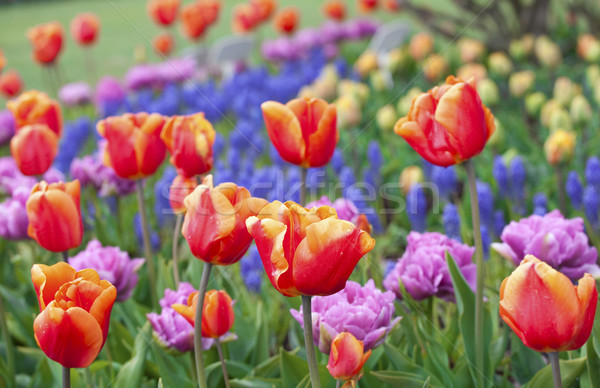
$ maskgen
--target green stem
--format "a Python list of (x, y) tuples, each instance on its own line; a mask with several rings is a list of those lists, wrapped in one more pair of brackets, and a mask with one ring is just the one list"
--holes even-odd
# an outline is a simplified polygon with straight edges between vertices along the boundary
[(550, 352), (552, 353), (548, 353), (552, 367), (552, 371), (554, 384), (554, 388), (562, 388), (562, 382), (560, 369), (559, 358), (559, 353), (557, 352)]
[(563, 176), (561, 165), (557, 165), (555, 168), (555, 172), (557, 183), (559, 206), (560, 211), (564, 217), (567, 217), (567, 213), (566, 198), (565, 188)]
[(66, 250), (62, 252), (62, 257), (63, 261), (68, 263), (69, 256), (68, 251), (68, 250)]
[(192, 352), (190, 352), (191, 362), (191, 369), (192, 381), (197, 381), (197, 377), (195, 364), (195, 360), (194, 353)]
[(16, 386), (15, 378), (16, 374), (15, 368), (14, 349), (13, 343), (9, 333), (7, 321), (6, 317), (7, 317), (2, 294), (0, 292), (0, 324), (6, 348), (7, 366), (9, 374), (9, 386)]
[(144, 201), (143, 184), (140, 178), (136, 182), (138, 205), (139, 208), (143, 235), (143, 241), (144, 249), (148, 271), (150, 295), (153, 308), (157, 310), (158, 306), (156, 293), (155, 274), (155, 269), (150, 240), (150, 236), (148, 228), (148, 221)]
[(302, 306), (304, 330), (305, 343), (311, 383), (313, 388), (321, 388), (317, 363), (313, 340), (311, 308), (311, 296), (306, 295), (302, 295)]
[(467, 171), (469, 188), (470, 194), (474, 242), (476, 249), (476, 264), (477, 268), (476, 281), (475, 327), (476, 357), (476, 365), (478, 384), (479, 387), (484, 387), (484, 359), (483, 326), (483, 297), (484, 279), (483, 246), (480, 225), (480, 221), (479, 206), (476, 185), (476, 178), (474, 166), (471, 160), (467, 160), (465, 166)]
[(336, 382), (336, 388), (340, 388), (341, 386), (341, 380), (337, 379)]
[(230, 386), (228, 374), (226, 365), (225, 360), (223, 356), (223, 353), (221, 344), (218, 338), (215, 341), (222, 369), (222, 371), (224, 379), (225, 386), (226, 388), (230, 388)]
[(173, 271), (175, 286), (177, 289), (179, 288), (180, 278), (178, 266), (178, 238), (181, 233), (181, 229), (184, 213), (180, 214), (177, 214), (176, 219), (173, 236), (172, 253), (172, 259)]
[(64, 367), (62, 369), (62, 387), (65, 388), (69, 388), (71, 387), (71, 383), (70, 368)]
[(196, 367), (198, 386), (201, 388), (207, 388), (207, 385), (204, 367), (203, 352), (201, 339), (202, 315), (205, 296), (212, 267), (212, 263), (204, 263), (204, 266), (199, 291), (198, 300), (196, 308), (194, 330), (194, 344)]
[(303, 167), (301, 167), (301, 177), (300, 198), (300, 205), (305, 207), (306, 203), (306, 198), (307, 190), (306, 186), (307, 176), (307, 168)]

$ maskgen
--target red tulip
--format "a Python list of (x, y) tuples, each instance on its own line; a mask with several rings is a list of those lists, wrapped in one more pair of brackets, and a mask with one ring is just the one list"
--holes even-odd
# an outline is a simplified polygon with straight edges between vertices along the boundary
[(16, 100), (12, 100), (7, 103), (7, 108), (12, 112), (18, 129), (27, 125), (38, 124), (46, 124), (60, 138), (62, 130), (62, 115), (60, 106), (56, 100), (51, 99), (44, 93), (35, 90), (31, 90), (21, 94)]
[(81, 244), (83, 233), (83, 227), (80, 208), (80, 185), (79, 180), (66, 183), (58, 183), (48, 184), (44, 181), (38, 183), (34, 186), (26, 204), (27, 215), (29, 220), (28, 235), (44, 248), (53, 252), (63, 252), (77, 247)]
[(93, 45), (96, 42), (100, 28), (100, 20), (96, 15), (90, 12), (85, 12), (77, 15), (71, 22), (71, 33), (74, 40), (79, 44), (83, 46)]
[(402, 6), (400, 2), (402, 0), (384, 0), (383, 3), (383, 7), (387, 10), (391, 12), (397, 12), (401, 11), (402, 7)]
[(27, 176), (43, 175), (50, 167), (58, 152), (58, 136), (44, 124), (34, 124), (19, 129), (10, 142), (10, 147), (11, 153), (21, 173)]
[(346, 14), (346, 6), (344, 2), (340, 0), (328, 0), (323, 6), (323, 11), (326, 17), (334, 20), (341, 21), (345, 20)]
[(255, 10), (255, 14), (257, 18), (259, 23), (266, 22), (273, 14), (277, 6), (276, 0), (250, 0), (250, 4)]
[(50, 22), (45, 24), (41, 24), (31, 28), (27, 32), (27, 36), (31, 43), (33, 48), (33, 56), (35, 60), (42, 64), (46, 64), (53, 63), (56, 59), (62, 48), (63, 42), (63, 29), (59, 22)]
[[(201, 336), (207, 338), (219, 338), (228, 332), (233, 325), (235, 316), (234, 317), (233, 303), (231, 297), (224, 291), (210, 290), (205, 295), (202, 318)], [(195, 313), (197, 306), (199, 292), (193, 292), (188, 298), (187, 305), (179, 304), (173, 304), (171, 307), (185, 318), (193, 325), (195, 325)]]
[(363, 341), (358, 340), (351, 333), (345, 332), (341, 332), (332, 340), (329, 360), (327, 368), (334, 379), (337, 379), (348, 382), (342, 387), (354, 387), (356, 382), (362, 375), (361, 371), (365, 363), (371, 355), (371, 349), (364, 353), (364, 345)]
[(131, 179), (138, 179), (154, 174), (163, 161), (166, 153), (166, 147), (160, 136), (166, 118), (156, 113), (150, 114), (142, 112), (140, 113), (109, 117), (98, 122), (97, 127), (99, 134), (107, 140), (104, 162), (107, 166), (112, 167), (119, 177)]
[(359, 229), (349, 221), (339, 220), (334, 209), (327, 206), (317, 208), (307, 209), (291, 201), (284, 204), (276, 201), (266, 205), (256, 217), (250, 217), (246, 223), (248, 230), (254, 239), (267, 274), (274, 287), (285, 296), (310, 295), (328, 295), (341, 291), (360, 258), (374, 247), (375, 241), (365, 232)]
[(196, 178), (187, 178), (177, 174), (170, 187), (169, 195), (169, 199), (171, 207), (176, 213), (181, 213), (185, 212), (184, 201), (185, 197), (191, 194), (197, 186)]
[(37, 264), (33, 266), (31, 271), (32, 279), (38, 298), (40, 309), (40, 313), (36, 318), (33, 325), (36, 342), (48, 357), (67, 368), (84, 368), (90, 365), (96, 358), (107, 339), (111, 312), (117, 293), (116, 288), (107, 281), (100, 279), (95, 270), (87, 269), (78, 272), (66, 263), (60, 262), (52, 266)]
[(147, 4), (147, 9), (150, 16), (153, 21), (159, 25), (165, 26), (169, 26), (176, 20), (178, 11), (180, 4), (180, 0), (150, 0)]
[(6, 64), (6, 59), (2, 50), (0, 50), (0, 74), (4, 68)]
[(502, 283), (500, 290), (500, 315), (527, 347), (540, 352), (554, 352), (577, 349), (584, 345), (590, 336), (594, 321), (598, 297), (594, 278), (586, 273), (579, 281), (578, 285), (574, 286), (568, 277), (531, 255), (527, 255), (518, 267)]
[(171, 154), (170, 162), (177, 168), (178, 173), (186, 177), (190, 177), (207, 173), (212, 168), (213, 162), (212, 147), (215, 137), (215, 132), (210, 122), (206, 120), (203, 113), (199, 113), (187, 116), (174, 116), (167, 120), (161, 134), (161, 137)]
[(181, 15), (182, 27), (184, 35), (191, 40), (195, 41), (202, 37), (205, 31), (209, 27), (202, 8), (198, 3), (190, 3), (183, 8)]
[(161, 56), (169, 56), (173, 49), (175, 44), (173, 37), (169, 32), (165, 32), (156, 36), (152, 41), (152, 45), (157, 53)]
[(431, 163), (444, 167), (459, 163), (479, 154), (483, 149), (487, 141), (495, 129), (494, 118), (488, 108), (483, 105), (473, 82), (465, 82), (450, 75), (444, 85), (435, 87), (426, 93), (422, 93), (414, 99), (408, 115), (397, 122), (394, 129), (397, 134), (401, 136), (425, 159)]
[(360, 11), (364, 13), (368, 13), (372, 12), (376, 9), (378, 4), (378, 0), (358, 0), (358, 7)]
[(291, 163), (305, 167), (321, 167), (328, 163), (334, 152), (338, 137), (336, 122), (336, 106), (323, 100), (314, 98), (301, 98), (289, 101), (286, 105), (272, 101), (265, 102), (261, 106), (269, 138), (283, 159)]
[(10, 98), (14, 97), (20, 93), (23, 87), (23, 83), (21, 78), (19, 74), (16, 70), (12, 69), (4, 73), (0, 74), (0, 93), (6, 97)]
[(202, 9), (203, 13), (203, 17), (207, 26), (214, 24), (218, 19), (221, 9), (221, 5), (220, 1), (216, 0), (198, 0), (198, 6)]
[(212, 177), (209, 178), (184, 199), (184, 205), (187, 210), (182, 229), (182, 233), (186, 239), (194, 256), (206, 262), (218, 265), (227, 265), (232, 264), (240, 260), (247, 250), (252, 241), (245, 224), (247, 218), (258, 214), (267, 203), (264, 199), (252, 197), (247, 189), (243, 187), (239, 187), (233, 183), (224, 183), (212, 188)]
[(247, 33), (252, 31), (258, 26), (260, 21), (259, 17), (258, 10), (250, 4), (244, 3), (240, 3), (235, 6), (233, 10), (232, 19), (232, 28), (234, 32), (242, 34)]
[(294, 7), (288, 7), (283, 9), (275, 15), (274, 23), (275, 27), (278, 32), (283, 34), (290, 35), (294, 33), (297, 28), (299, 24), (300, 15), (298, 9)]

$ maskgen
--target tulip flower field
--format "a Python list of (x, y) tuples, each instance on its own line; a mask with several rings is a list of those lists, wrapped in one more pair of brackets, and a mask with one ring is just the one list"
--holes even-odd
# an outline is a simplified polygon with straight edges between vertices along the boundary
[(600, 387), (600, 324), (597, 285), (600, 274), (600, 38), (597, 26), (600, 8), (583, 0), (559, 1), (436, 2), (432, 8), (412, 0), (335, 0), (299, 2), (284, 0), (152, 0), (107, 2), (0, 2), (0, 254), (0, 388), (59, 387), (279, 388), (514, 387)]

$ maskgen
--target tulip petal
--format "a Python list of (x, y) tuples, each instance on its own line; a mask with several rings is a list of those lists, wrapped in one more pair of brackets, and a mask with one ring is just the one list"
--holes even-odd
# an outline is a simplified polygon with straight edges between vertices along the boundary
[(90, 365), (95, 359), (100, 351), (104, 341), (102, 330), (93, 316), (81, 308), (77, 307), (70, 308), (66, 311), (56, 306), (56, 302), (52, 302), (35, 318), (34, 327), (35, 339), (39, 346), (49, 358), (68, 368), (84, 368)]
[(42, 264), (34, 264), (31, 270), (32, 281), (37, 294), (40, 307), (40, 312), (44, 310), (49, 303), (54, 300), (55, 295), (62, 285), (75, 279), (76, 275), (75, 269), (65, 262), (59, 262), (51, 266), (49, 266)]
[(336, 105), (331, 104), (327, 105), (316, 126), (316, 131), (308, 136), (306, 157), (307, 161), (307, 166), (314, 167), (321, 167), (327, 164), (333, 155), (338, 140), (337, 123)]
[(306, 150), (306, 146), (301, 125), (299, 120), (291, 109), (280, 103), (272, 101), (267, 101), (261, 105), (267, 131), (271, 141), (283, 159), (292, 164), (301, 165), (305, 158)]

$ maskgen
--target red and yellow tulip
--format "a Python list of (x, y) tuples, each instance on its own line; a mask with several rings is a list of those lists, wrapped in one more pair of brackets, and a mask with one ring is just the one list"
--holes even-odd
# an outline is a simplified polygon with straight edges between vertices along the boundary
[(338, 21), (343, 21), (346, 16), (346, 6), (344, 2), (340, 0), (329, 0), (323, 5), (322, 9), (325, 16), (330, 19)]
[[(228, 332), (233, 325), (235, 318), (232, 299), (225, 291), (210, 290), (205, 295), (202, 316), (201, 336), (207, 338), (219, 338)], [(180, 314), (193, 325), (195, 325), (195, 312), (197, 307), (199, 292), (193, 292), (188, 298), (187, 305), (179, 304), (174, 304), (171, 307)]]
[(10, 147), (11, 153), (19, 169), (24, 175), (28, 176), (43, 175), (50, 167), (58, 152), (58, 136), (44, 124), (34, 124), (20, 128), (10, 142)]
[(335, 337), (332, 342), (327, 368), (332, 376), (336, 379), (347, 382), (343, 386), (344, 388), (353, 387), (362, 375), (361, 371), (365, 363), (371, 355), (371, 349), (364, 353), (364, 345), (363, 341), (358, 340), (350, 333), (346, 332), (342, 332)]
[(293, 7), (287, 7), (278, 12), (275, 16), (274, 20), (274, 24), (275, 28), (278, 32), (282, 34), (289, 35), (293, 34), (296, 30), (299, 24), (300, 20), (300, 14), (297, 8)]
[(10, 98), (17, 96), (21, 91), (23, 87), (23, 82), (19, 74), (16, 70), (12, 69), (0, 74), (0, 94), (4, 95), (5, 97)]
[(100, 20), (94, 13), (88, 12), (83, 12), (85, 13), (78, 14), (72, 21), (70, 26), (73, 39), (81, 46), (88, 46), (94, 44), (98, 37), (100, 29)]
[(350, 222), (338, 219), (335, 209), (325, 206), (317, 208), (307, 209), (291, 201), (284, 203), (276, 201), (266, 205), (257, 216), (249, 218), (246, 224), (250, 233), (254, 238), (266, 272), (273, 286), (285, 296), (311, 295), (329, 295), (337, 292), (344, 288), (346, 282), (359, 260), (375, 246), (375, 240)]
[(180, 4), (180, 0), (152, 0), (147, 3), (147, 9), (150, 16), (153, 21), (159, 25), (165, 26), (169, 26), (176, 20)]
[(77, 271), (67, 263), (60, 262), (52, 266), (37, 264), (33, 266), (31, 272), (32, 280), (37, 294), (40, 307), (40, 313), (34, 321), (34, 331), (36, 342), (48, 357), (67, 368), (85, 368), (93, 362), (99, 353), (107, 339), (111, 311), (117, 295), (116, 288), (107, 281), (100, 279), (96, 271), (89, 269)]
[(33, 48), (33, 56), (35, 60), (42, 64), (49, 64), (54, 62), (58, 56), (63, 46), (63, 28), (59, 22), (50, 22), (35, 26), (29, 29), (26, 34)]
[(531, 255), (527, 255), (518, 267), (503, 282), (500, 289), (500, 315), (527, 347), (540, 352), (554, 352), (577, 349), (584, 345), (591, 333), (595, 315), (598, 297), (594, 278), (586, 273), (576, 286), (563, 274)]
[(184, 35), (189, 39), (196, 42), (198, 39), (202, 38), (208, 26), (207, 19), (203, 9), (197, 2), (191, 3), (183, 7), (181, 14), (182, 30)]
[(35, 90), (31, 90), (21, 94), (18, 98), (7, 103), (7, 107), (13, 114), (17, 128), (23, 127), (27, 125), (38, 124), (45, 124), (60, 138), (62, 130), (62, 115), (60, 106), (56, 100), (50, 98), (44, 93)]

